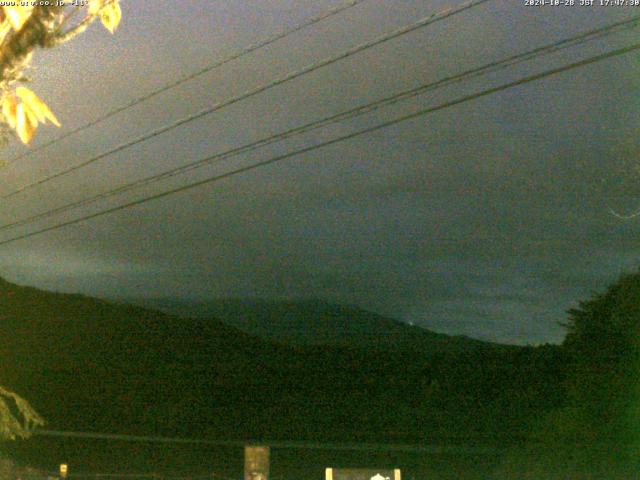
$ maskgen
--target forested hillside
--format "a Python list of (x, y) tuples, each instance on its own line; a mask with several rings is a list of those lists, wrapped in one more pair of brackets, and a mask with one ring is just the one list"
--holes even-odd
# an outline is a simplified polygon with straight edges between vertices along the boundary
[(52, 429), (215, 438), (245, 438), (347, 440), (407, 442), (508, 444), (521, 441), (533, 420), (564, 402), (564, 362), (559, 347), (508, 347), (469, 341), (465, 350), (454, 340), (452, 351), (408, 348), (385, 351), (366, 349), (361, 345), (289, 347), (250, 336), (213, 319), (185, 319), (137, 307), (115, 304), (78, 295), (57, 294), (4, 282), (0, 284), (3, 347), (0, 356), (4, 369), (4, 382), (31, 401)]

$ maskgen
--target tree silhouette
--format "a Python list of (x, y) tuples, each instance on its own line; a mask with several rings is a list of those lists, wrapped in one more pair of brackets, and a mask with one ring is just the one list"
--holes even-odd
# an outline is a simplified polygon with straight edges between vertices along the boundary
[(586, 302), (581, 302), (578, 308), (569, 310), (568, 332), (564, 345), (571, 359), (571, 372), (569, 386), (569, 403), (578, 414), (585, 455), (603, 468), (610, 469), (612, 461), (621, 465), (625, 458), (637, 458), (640, 446), (640, 273), (624, 275), (604, 293), (596, 295)]
[(568, 311), (568, 321), (563, 325), (569, 330), (561, 348), (561, 361), (567, 366), (563, 388), (566, 392), (563, 405), (553, 410), (533, 423), (528, 444), (513, 449), (504, 459), (496, 478), (512, 479), (581, 480), (603, 479), (614, 480), (629, 480), (636, 477), (640, 469), (640, 273), (623, 275), (603, 293), (597, 294)]

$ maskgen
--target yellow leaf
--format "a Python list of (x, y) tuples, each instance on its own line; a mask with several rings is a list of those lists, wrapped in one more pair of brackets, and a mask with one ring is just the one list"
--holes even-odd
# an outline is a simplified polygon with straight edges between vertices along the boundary
[(44, 102), (39, 98), (38, 98), (34, 92), (24, 87), (17, 87), (16, 92), (17, 96), (21, 99), (26, 111), (30, 112), (40, 123), (46, 123), (47, 118), (56, 126), (60, 127), (60, 124), (55, 116)]
[(33, 136), (37, 127), (37, 118), (30, 112), (24, 108), (23, 104), (19, 104), (17, 107), (17, 120), (16, 131), (21, 141), (25, 144), (29, 143)]
[(18, 136), (23, 143), (29, 143), (33, 136), (39, 123), (46, 123), (48, 120), (60, 127), (60, 124), (55, 116), (44, 102), (32, 91), (24, 87), (18, 87), (15, 92), (5, 96), (2, 102), (2, 114), (6, 122), (11, 128), (15, 129)]
[(94, 16), (92, 15), (97, 15), (103, 7), (104, 5), (104, 0), (89, 0), (89, 6), (88, 11), (89, 15)]
[(4, 39), (11, 29), (11, 25), (4, 15), (1, 15), (2, 12), (0, 12), (0, 17), (4, 17), (5, 18), (1, 21), (0, 22), (0, 43), (4, 41)]
[(111, 2), (104, 6), (100, 12), (100, 16), (102, 24), (113, 34), (119, 23), (122, 15), (120, 6), (118, 0), (111, 0)]
[(17, 119), (17, 103), (15, 97), (12, 95), (7, 95), (3, 102), (2, 109), (2, 113), (7, 123), (12, 129), (16, 129)]
[(23, 27), (24, 23), (28, 20), (31, 15), (34, 6), (22, 6), (16, 5), (14, 6), (5, 6), (3, 7), (5, 14), (7, 18), (14, 30), (19, 31)]

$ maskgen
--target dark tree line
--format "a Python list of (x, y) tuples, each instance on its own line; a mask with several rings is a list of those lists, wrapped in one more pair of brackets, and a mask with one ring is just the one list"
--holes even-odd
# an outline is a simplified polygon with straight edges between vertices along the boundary
[(640, 273), (624, 274), (603, 293), (593, 295), (591, 299), (581, 302), (578, 307), (568, 311), (567, 336), (562, 346), (563, 358), (566, 363), (565, 399), (561, 408), (553, 409), (532, 428), (529, 442), (524, 448), (514, 451), (505, 461), (499, 478), (583, 480), (591, 479), (634, 480), (640, 477)]

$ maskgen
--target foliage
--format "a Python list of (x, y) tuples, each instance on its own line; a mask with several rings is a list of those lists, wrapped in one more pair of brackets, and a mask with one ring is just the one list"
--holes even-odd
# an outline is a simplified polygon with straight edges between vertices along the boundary
[[(569, 386), (570, 404), (581, 413), (581, 432), (590, 445), (615, 445), (624, 449), (623, 456), (636, 457), (640, 443), (640, 273), (624, 275), (603, 294), (596, 295), (588, 301), (582, 302), (578, 308), (569, 311), (568, 333), (564, 345), (572, 360), (572, 379)], [(598, 462), (598, 455), (593, 451), (589, 456)]]
[(565, 405), (550, 411), (533, 426), (528, 444), (511, 452), (499, 473), (501, 478), (589, 479), (593, 478), (630, 479), (639, 470), (640, 433), (640, 273), (624, 275), (603, 293), (594, 296), (568, 312), (567, 335), (562, 347), (568, 366), (568, 372), (565, 383), (566, 393)]
[[(23, 75), (29, 66), (35, 48), (52, 48), (65, 43), (86, 30), (91, 23), (99, 17), (106, 29), (113, 33), (120, 22), (121, 12), (118, 0), (89, 0), (85, 6), (61, 5), (38, 6), (31, 2), (16, 2), (12, 5), (0, 7), (0, 103), (2, 107), (0, 118), (5, 139), (9, 132), (14, 131), (23, 143), (29, 143), (32, 138), (39, 123), (44, 124), (48, 121), (59, 127), (59, 122), (48, 107), (34, 92), (22, 86), (16, 88), (16, 84), (29, 80)], [(82, 16), (79, 20), (75, 20), (80, 12)]]
[(34, 427), (45, 424), (43, 420), (35, 411), (28, 402), (13, 392), (0, 387), (0, 439), (8, 439), (25, 438), (29, 436)]
[[(120, 0), (89, 0), (85, 6), (74, 6), (69, 3), (58, 5), (38, 5), (34, 2), (4, 2), (0, 9), (0, 132), (5, 139), (9, 131), (14, 131), (22, 142), (26, 144), (30, 142), (39, 123), (44, 124), (48, 121), (60, 127), (58, 120), (46, 104), (32, 91), (25, 87), (16, 85), (28, 80), (23, 74), (29, 66), (35, 48), (51, 48), (63, 44), (86, 30), (91, 23), (98, 18), (112, 34), (121, 20)], [(0, 439), (11, 439), (27, 437), (35, 426), (42, 425), (43, 421), (28, 402), (13, 392), (0, 387)], [(75, 20), (79, 13), (84, 13), (79, 20)]]

